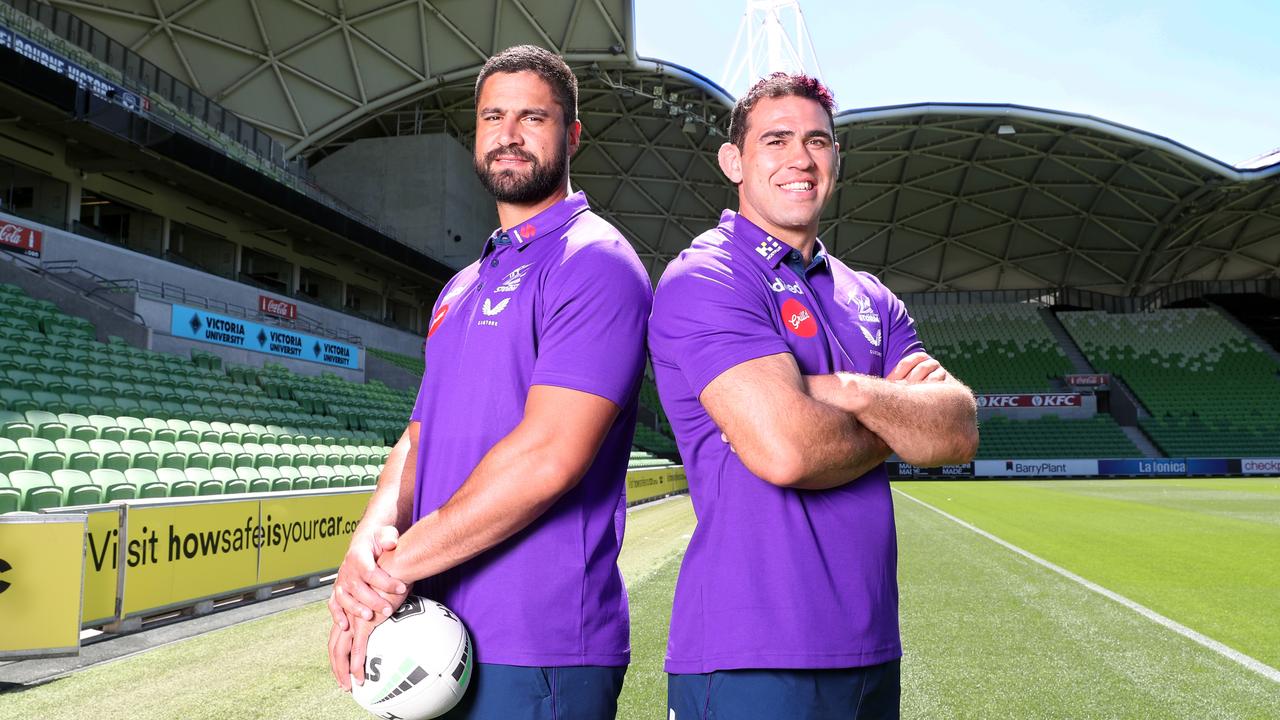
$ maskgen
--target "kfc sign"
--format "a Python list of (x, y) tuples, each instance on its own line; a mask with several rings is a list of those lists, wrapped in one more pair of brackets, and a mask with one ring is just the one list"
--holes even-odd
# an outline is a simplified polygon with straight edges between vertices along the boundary
[(37, 258), (41, 257), (42, 241), (42, 232), (16, 223), (0, 220), (0, 249), (21, 253), (27, 256)]
[(1072, 393), (1055, 393), (1051, 394), (995, 395), (977, 395), (977, 404), (979, 408), (1044, 408), (1067, 407), (1083, 407), (1083, 395)]
[(293, 320), (297, 318), (297, 308), (296, 304), (287, 302), (266, 296), (260, 296), (259, 301), (259, 310), (264, 313), (277, 316), (286, 319)]

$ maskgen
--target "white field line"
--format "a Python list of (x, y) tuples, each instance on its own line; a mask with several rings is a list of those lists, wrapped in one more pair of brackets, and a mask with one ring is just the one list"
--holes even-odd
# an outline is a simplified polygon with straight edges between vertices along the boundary
[(1253, 671), (1272, 681), (1280, 683), (1280, 671), (1260, 661), (1185, 626), (1161, 614), (1006, 541), (942, 510), (895, 488), (893, 492), (918, 504), (1001, 546), (1138, 613), (1144, 617)]

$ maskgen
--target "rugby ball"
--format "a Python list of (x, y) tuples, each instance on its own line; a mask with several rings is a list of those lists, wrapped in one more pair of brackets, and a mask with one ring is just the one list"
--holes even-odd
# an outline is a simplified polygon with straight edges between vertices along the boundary
[(471, 677), (473, 666), (473, 655), (468, 633), (459, 618), (442, 604), (419, 596), (409, 596), (393, 615), (374, 629), (368, 641), (363, 685), (352, 684), (352, 696), (361, 707), (386, 720), (425, 720), (438, 717), (453, 708), (463, 697)]

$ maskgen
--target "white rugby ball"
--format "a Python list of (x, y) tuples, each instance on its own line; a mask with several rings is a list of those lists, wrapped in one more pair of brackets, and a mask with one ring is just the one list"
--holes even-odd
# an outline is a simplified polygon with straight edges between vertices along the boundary
[(371, 632), (366, 653), (364, 685), (352, 684), (352, 696), (360, 706), (387, 720), (425, 720), (443, 715), (460, 701), (469, 683), (473, 667), (473, 655), (467, 631), (458, 617), (442, 604), (419, 596), (409, 596), (396, 612)]

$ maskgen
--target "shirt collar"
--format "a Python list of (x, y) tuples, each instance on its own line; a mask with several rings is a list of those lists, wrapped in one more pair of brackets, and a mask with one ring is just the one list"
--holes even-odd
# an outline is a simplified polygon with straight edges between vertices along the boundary
[(537, 238), (552, 235), (577, 215), (589, 209), (585, 193), (579, 191), (572, 194), (512, 228), (497, 228), (486, 241), (481, 257), (486, 256), (498, 246), (510, 244), (521, 250)]
[(774, 238), (761, 228), (740, 214), (726, 208), (721, 215), (720, 224), (721, 230), (735, 242), (759, 256), (770, 267), (775, 269), (785, 261), (799, 275), (803, 276), (818, 266), (827, 264), (826, 249), (819, 238), (816, 243), (814, 256), (807, 267), (802, 266), (803, 261), (800, 252)]

